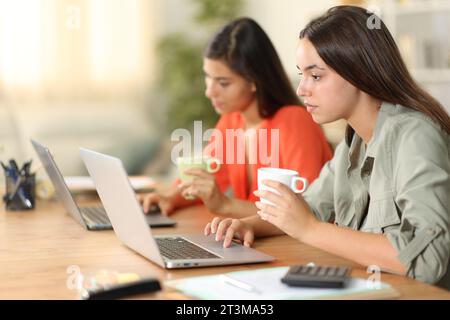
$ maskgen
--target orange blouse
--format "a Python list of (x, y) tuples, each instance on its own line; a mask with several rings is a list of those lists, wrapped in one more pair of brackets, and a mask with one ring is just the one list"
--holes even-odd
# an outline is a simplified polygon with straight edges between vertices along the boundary
[[(257, 188), (257, 169), (263, 167), (276, 167), (298, 171), (301, 176), (307, 178), (310, 184), (317, 178), (324, 164), (332, 158), (332, 152), (319, 125), (315, 123), (304, 107), (296, 106), (286, 106), (279, 109), (273, 117), (263, 120), (260, 126), (252, 132), (254, 137), (250, 145), (248, 160), (245, 156), (245, 138), (236, 137), (245, 130), (245, 121), (239, 112), (223, 115), (219, 120), (216, 126), (216, 133), (220, 133), (220, 139), (213, 133), (204, 154), (217, 158), (222, 162), (222, 167), (215, 175), (221, 191), (225, 192), (231, 187), (233, 196), (239, 199), (253, 201), (258, 199), (252, 194)], [(249, 189), (248, 183), (246, 162), (252, 172), (252, 182)]]

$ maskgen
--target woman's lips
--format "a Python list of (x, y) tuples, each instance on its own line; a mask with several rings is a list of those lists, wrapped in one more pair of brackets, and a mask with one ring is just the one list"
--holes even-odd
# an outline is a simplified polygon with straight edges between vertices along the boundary
[(318, 107), (310, 104), (305, 103), (307, 104), (305, 104), (306, 107), (308, 112), (310, 113), (316, 109)]
[(215, 102), (213, 102), (213, 104), (214, 108), (218, 109), (222, 109), (223, 104)]

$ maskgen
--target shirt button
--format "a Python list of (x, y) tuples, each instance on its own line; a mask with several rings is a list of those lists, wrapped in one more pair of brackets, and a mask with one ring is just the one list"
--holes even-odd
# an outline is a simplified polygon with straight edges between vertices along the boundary
[(362, 171), (362, 176), (365, 177), (369, 176), (370, 175), (370, 171), (366, 170)]

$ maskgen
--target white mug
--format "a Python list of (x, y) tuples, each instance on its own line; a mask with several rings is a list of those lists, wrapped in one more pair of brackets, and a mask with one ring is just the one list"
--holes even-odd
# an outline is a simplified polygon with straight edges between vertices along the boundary
[[(293, 170), (276, 168), (258, 168), (258, 190), (268, 190), (278, 194), (276, 190), (267, 186), (262, 183), (263, 180), (272, 180), (277, 181), (285, 185), (289, 188), (296, 193), (301, 193), (305, 191), (308, 186), (308, 181), (306, 178), (300, 177), (298, 172)], [(303, 188), (298, 190), (297, 186), (297, 182), (302, 180), (303, 184)], [(263, 198), (259, 199), (262, 203), (273, 204), (269, 201)]]

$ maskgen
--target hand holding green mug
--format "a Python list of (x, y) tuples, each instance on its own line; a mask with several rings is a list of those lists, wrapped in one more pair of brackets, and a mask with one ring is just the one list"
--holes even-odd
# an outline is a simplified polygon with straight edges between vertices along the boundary
[[(187, 182), (192, 181), (193, 177), (190, 175), (184, 174), (186, 170), (195, 168), (204, 170), (210, 173), (215, 173), (219, 171), (221, 167), (220, 161), (216, 158), (210, 157), (204, 156), (206, 157), (179, 157), (177, 160), (177, 165), (179, 177), (182, 182)], [(192, 196), (186, 196), (185, 198), (188, 200), (193, 200), (196, 198)]]

